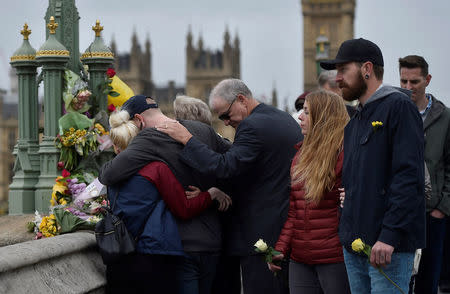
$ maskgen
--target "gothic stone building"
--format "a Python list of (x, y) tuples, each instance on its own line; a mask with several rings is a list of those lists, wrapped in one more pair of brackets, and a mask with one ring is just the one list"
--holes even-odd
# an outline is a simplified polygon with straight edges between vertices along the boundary
[(232, 45), (228, 29), (224, 34), (224, 42), (222, 51), (218, 50), (214, 51), (205, 49), (201, 35), (198, 40), (197, 47), (193, 46), (193, 37), (190, 29), (187, 35), (186, 58), (186, 94), (189, 96), (199, 98), (207, 102), (210, 93), (213, 87), (222, 80), (228, 78), (240, 78), (240, 49), (239, 45), (240, 41), (236, 34)]
[(17, 103), (4, 103), (5, 99), (7, 95), (6, 91), (0, 89), (0, 112), (1, 116), (0, 125), (0, 215), (6, 213), (7, 209), (9, 185), (12, 180), (14, 163), (15, 159), (12, 153), (18, 137)]
[(128, 53), (118, 54), (115, 41), (111, 41), (111, 49), (115, 57), (114, 67), (119, 77), (123, 81), (137, 94), (151, 95), (153, 88), (151, 68), (151, 45), (148, 36), (145, 42), (145, 50), (142, 50), (135, 31), (133, 33), (131, 40), (131, 51)]
[[(346, 40), (354, 38), (354, 20), (356, 0), (301, 0), (301, 4), (303, 16), (303, 30), (304, 48), (303, 52), (304, 58), (304, 91), (309, 91), (317, 87), (317, 78), (320, 68), (316, 65), (320, 58), (334, 58), (341, 43)], [(328, 40), (330, 49), (325, 52), (318, 52), (324, 48), (318, 48), (317, 42), (325, 37)]]
[(137, 94), (141, 94), (148, 95), (156, 99), (162, 111), (168, 115), (173, 115), (173, 101), (178, 94), (184, 94), (201, 99), (206, 101), (212, 88), (220, 81), (227, 78), (240, 78), (240, 59), (239, 38), (235, 36), (232, 46), (229, 33), (227, 29), (224, 34), (224, 41), (223, 50), (217, 50), (213, 51), (204, 49), (202, 36), (199, 38), (197, 49), (192, 44), (193, 38), (190, 29), (187, 35), (186, 56), (186, 87), (175, 85), (175, 81), (168, 81), (168, 84), (163, 86), (156, 86), (152, 80), (152, 61), (151, 46), (149, 38), (145, 41), (145, 50), (141, 49), (136, 32), (134, 32), (131, 41), (131, 51), (128, 53), (118, 53), (114, 39), (111, 43), (111, 49), (115, 57), (115, 62), (114, 66), (118, 76)]

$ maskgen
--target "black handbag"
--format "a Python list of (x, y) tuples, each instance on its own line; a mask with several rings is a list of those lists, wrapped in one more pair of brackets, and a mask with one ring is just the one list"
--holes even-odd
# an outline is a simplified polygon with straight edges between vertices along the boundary
[(115, 197), (114, 202), (111, 208), (107, 207), (103, 208), (104, 218), (97, 223), (95, 227), (95, 235), (97, 244), (104, 264), (106, 265), (111, 264), (116, 262), (125, 255), (133, 253), (135, 250), (135, 245), (137, 238), (133, 239), (131, 235), (128, 231), (123, 221), (118, 216), (113, 214), (113, 210), (116, 203), (119, 191), (117, 191)]

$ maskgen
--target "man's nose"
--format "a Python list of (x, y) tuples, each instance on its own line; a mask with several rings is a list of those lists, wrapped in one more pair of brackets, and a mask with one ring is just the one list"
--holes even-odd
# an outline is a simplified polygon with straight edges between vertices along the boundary
[(412, 88), (412, 84), (409, 82), (407, 82), (405, 86), (406, 86), (406, 89), (411, 90)]
[(223, 121), (226, 127), (227, 126), (228, 126), (230, 122), (230, 120), (228, 119), (224, 119)]

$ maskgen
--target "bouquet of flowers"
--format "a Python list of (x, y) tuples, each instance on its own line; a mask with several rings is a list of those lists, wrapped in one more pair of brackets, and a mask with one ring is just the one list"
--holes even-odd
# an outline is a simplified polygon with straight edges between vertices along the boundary
[[(102, 162), (110, 159), (110, 153), (100, 152), (113, 146), (108, 131), (108, 112), (99, 109), (99, 97), (95, 97), (88, 88), (88, 84), (74, 72), (66, 70), (64, 76), (64, 88), (63, 97), (65, 114), (59, 120), (59, 133), (55, 139), (55, 145), (60, 151), (60, 157), (57, 167), (62, 171), (62, 175), (57, 177), (52, 190), (49, 213), (43, 216), (36, 212), (34, 221), (28, 223), (28, 229), (36, 233), (36, 239), (53, 236), (81, 229), (92, 229), (103, 216), (101, 207), (108, 205), (106, 198), (106, 189), (94, 176)], [(113, 112), (116, 106), (120, 106), (135, 93), (122, 81), (117, 77), (114, 69), (108, 69), (104, 83), (99, 84), (94, 92), (108, 95), (108, 111)]]
[(71, 71), (66, 69), (64, 75), (65, 89), (63, 93), (63, 99), (65, 104), (65, 108), (66, 112), (75, 112), (84, 113), (88, 111), (91, 106), (87, 103), (92, 93), (88, 89), (88, 84), (84, 81), (75, 73)]
[[(50, 202), (50, 211), (48, 216), (42, 216), (36, 211), (34, 221), (28, 224), (28, 229), (36, 233), (36, 239), (55, 236), (61, 234), (71, 232), (82, 229), (93, 229), (95, 225), (103, 216), (100, 210), (100, 207), (108, 204), (106, 200), (106, 190), (102, 184), (91, 174), (87, 173), (77, 173), (72, 175), (67, 170), (63, 170), (62, 175), (56, 178)], [(98, 192), (92, 193), (93, 189)]]
[(100, 89), (103, 93), (108, 95), (108, 110), (111, 112), (117, 107), (121, 106), (124, 102), (134, 95), (134, 93), (132, 89), (117, 76), (113, 68), (109, 68), (106, 73), (108, 78), (103, 85), (102, 84)]
[(72, 114), (67, 114), (60, 118), (60, 130), (62, 130), (62, 134), (58, 134), (55, 140), (55, 145), (61, 151), (60, 156), (60, 160), (64, 165), (65, 169), (72, 170), (76, 167), (80, 159), (99, 149), (99, 143), (102, 144), (102, 150), (111, 146), (109, 138), (109, 134), (100, 123), (93, 124), (91, 120), (87, 119), (84, 115), (71, 113)]

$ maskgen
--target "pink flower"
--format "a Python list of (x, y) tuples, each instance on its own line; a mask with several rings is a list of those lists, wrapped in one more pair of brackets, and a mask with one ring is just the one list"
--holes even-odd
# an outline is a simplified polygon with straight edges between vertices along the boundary
[(109, 78), (113, 78), (116, 74), (115, 70), (112, 68), (108, 68), (106, 73)]
[(63, 169), (65, 165), (63, 161), (59, 161), (57, 165), (58, 170), (59, 169)]
[(35, 237), (34, 239), (37, 240), (42, 238), (43, 236), (44, 235), (40, 232), (38, 232)]
[(62, 177), (65, 178), (70, 176), (71, 174), (68, 170), (64, 169), (63, 169), (62, 173)]

